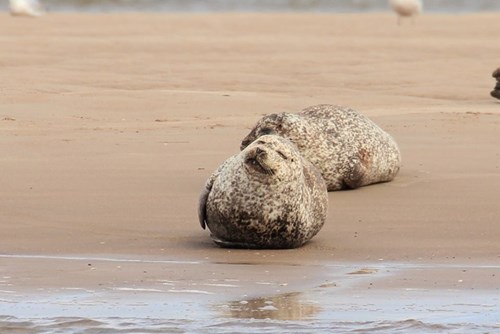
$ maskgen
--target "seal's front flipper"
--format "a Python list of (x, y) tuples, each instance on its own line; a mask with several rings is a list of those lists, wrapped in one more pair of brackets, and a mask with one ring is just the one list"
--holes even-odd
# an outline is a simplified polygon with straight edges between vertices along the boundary
[(218, 246), (222, 248), (226, 248), (245, 249), (255, 249), (262, 248), (257, 245), (248, 243), (237, 242), (224, 240), (220, 239), (216, 237), (212, 234), (211, 237), (214, 243)]
[(345, 188), (350, 189), (355, 189), (360, 187), (364, 185), (365, 184), (364, 180), (367, 173), (367, 168), (358, 160), (354, 162), (353, 166), (344, 180)]
[(206, 205), (211, 189), (211, 184), (208, 188), (208, 183), (207, 185), (203, 190), (201, 194), (199, 199), (198, 214), (199, 221), (202, 228), (205, 229), (206, 227), (206, 221), (207, 217), (206, 212)]

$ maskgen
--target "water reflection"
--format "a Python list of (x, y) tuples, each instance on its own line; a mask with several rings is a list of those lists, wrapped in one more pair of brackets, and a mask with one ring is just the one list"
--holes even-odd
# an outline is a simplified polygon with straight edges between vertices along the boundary
[(220, 306), (220, 309), (226, 317), (245, 319), (261, 319), (284, 320), (306, 320), (312, 318), (321, 311), (320, 306), (310, 301), (303, 300), (300, 293), (295, 292), (277, 295), (272, 297), (257, 298), (249, 300), (234, 301), (228, 304)]

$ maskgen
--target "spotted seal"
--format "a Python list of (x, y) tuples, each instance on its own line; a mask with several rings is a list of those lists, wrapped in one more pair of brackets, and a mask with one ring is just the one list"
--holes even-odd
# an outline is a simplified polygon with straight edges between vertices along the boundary
[(394, 139), (368, 118), (352, 109), (345, 107), (325, 104), (309, 107), (296, 114), (291, 113), (271, 114), (263, 117), (243, 140), (241, 144), (241, 150), (261, 135), (276, 134), (287, 138), (296, 144), (301, 154), (320, 170), (326, 182), (329, 191), (345, 189), (352, 189), (371, 184), (393, 180), (400, 168), (401, 160), (400, 152)]
[(492, 97), (494, 97), (498, 99), (500, 99), (500, 67), (493, 72), (492, 76), (497, 80), (496, 84), (494, 88), (490, 93)]
[(326, 219), (328, 202), (326, 185), (319, 171), (309, 162), (301, 156), (297, 148), (287, 139), (273, 135), (266, 135), (260, 137), (239, 153), (225, 161), (211, 176), (207, 182), (200, 197), (198, 214), (200, 223), (203, 229), (208, 225), (213, 241), (221, 247), (278, 249), (287, 248), (295, 248), (303, 245), (319, 232)]

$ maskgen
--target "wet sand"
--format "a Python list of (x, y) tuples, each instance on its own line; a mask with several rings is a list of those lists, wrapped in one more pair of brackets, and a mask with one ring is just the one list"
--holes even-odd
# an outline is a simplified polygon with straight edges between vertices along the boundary
[[(93, 291), (131, 286), (147, 289), (161, 279), (201, 284), (205, 279), (240, 279), (238, 296), (230, 289), (210, 290), (227, 302), (238, 299), (241, 291), (250, 298), (311, 291), (322, 285), (334, 283), (332, 264), (357, 269), (376, 267), (378, 280), (377, 291), (396, 297), (405, 289), (456, 289), (471, 297), (479, 290), (494, 293), (500, 286), (500, 235), (498, 191), (500, 184), (499, 103), (488, 95), (495, 83), (490, 72), (499, 66), (500, 45), (492, 32), (500, 26), (499, 14), (421, 16), (416, 23), (399, 26), (390, 14), (346, 15), (211, 14), (207, 15), (96, 15), (54, 14), (38, 19), (16, 19), (0, 14), (1, 39), (0, 64), (4, 80), (0, 81), (0, 255), (0, 293), (4, 315), (14, 296), (73, 287)], [(329, 216), (324, 228), (313, 241), (301, 249), (278, 251), (225, 250), (214, 246), (196, 218), (198, 195), (207, 177), (222, 161), (238, 151), (240, 141), (263, 113), (294, 111), (319, 103), (343, 104), (363, 112), (395, 137), (403, 154), (403, 168), (394, 182), (329, 194)], [(431, 266), (432, 270), (419, 273), (400, 269), (407, 265)], [(349, 285), (348, 295), (367, 292), (370, 285)], [(395, 274), (378, 275), (389, 264), (399, 264)], [(252, 282), (268, 279), (277, 285), (255, 287)], [(150, 261), (121, 264), (104, 258)], [(468, 271), (467, 279), (457, 277), (470, 266), (484, 268)], [(498, 299), (491, 308), (498, 313)]]
[[(499, 329), (500, 301), (497, 284), (500, 269), (499, 265), (419, 264), (387, 262), (319, 264), (219, 263), (208, 261), (176, 261), (109, 257), (1, 256), (2, 264), (15, 269), (7, 276), (0, 277), (0, 307), (8, 316), (0, 316), (0, 329), (18, 330), (25, 334), (54, 330), (71, 333), (75, 330), (94, 332), (121, 331), (127, 332), (170, 333), (188, 332), (205, 333), (224, 332), (243, 333), (260, 328), (268, 333), (311, 333), (336, 331), (345, 332), (355, 331), (389, 333), (401, 331), (408, 333), (479, 333), (494, 332)], [(53, 279), (64, 271), (65, 280)], [(48, 277), (53, 277), (51, 283), (42, 284)]]

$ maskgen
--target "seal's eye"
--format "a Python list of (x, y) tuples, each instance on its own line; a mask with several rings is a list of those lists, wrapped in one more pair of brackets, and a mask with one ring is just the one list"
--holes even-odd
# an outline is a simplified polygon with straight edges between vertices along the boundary
[(288, 158), (285, 154), (280, 151), (277, 151), (277, 152), (283, 159), (288, 160)]
[(273, 134), (274, 132), (274, 130), (270, 128), (266, 127), (264, 127), (263, 129), (262, 127), (261, 134), (264, 135)]

